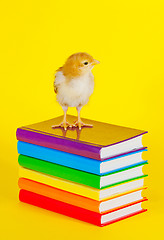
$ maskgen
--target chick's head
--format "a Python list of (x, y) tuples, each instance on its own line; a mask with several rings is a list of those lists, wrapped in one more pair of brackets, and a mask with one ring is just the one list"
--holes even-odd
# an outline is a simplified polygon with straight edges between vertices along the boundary
[(99, 61), (95, 60), (92, 56), (87, 53), (83, 52), (79, 52), (72, 55), (67, 59), (63, 67), (63, 72), (65, 76), (72, 77), (76, 77), (84, 74), (90, 71), (95, 65), (99, 63)]

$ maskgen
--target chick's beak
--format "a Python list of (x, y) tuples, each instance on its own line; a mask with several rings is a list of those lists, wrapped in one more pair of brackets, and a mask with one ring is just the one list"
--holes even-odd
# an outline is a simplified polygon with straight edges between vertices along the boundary
[(92, 63), (92, 65), (95, 65), (100, 63), (98, 60), (94, 59)]

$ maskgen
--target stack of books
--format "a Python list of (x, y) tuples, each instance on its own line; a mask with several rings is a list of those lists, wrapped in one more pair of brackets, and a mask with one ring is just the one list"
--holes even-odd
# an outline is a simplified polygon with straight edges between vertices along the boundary
[[(93, 128), (83, 127), (81, 131), (77, 128), (70, 128), (66, 131), (61, 128), (52, 129), (52, 125), (57, 124), (62, 121), (63, 115), (56, 118), (23, 127), (17, 128), (18, 150), (19, 155), (18, 160), (20, 166), (19, 173), (20, 176), (18, 184), (20, 188), (19, 197), (20, 201), (75, 218), (87, 222), (100, 226), (104, 226), (112, 223), (146, 211), (140, 204), (148, 199), (142, 196), (142, 192), (146, 187), (144, 184), (144, 179), (147, 175), (143, 174), (143, 166), (148, 163), (142, 159), (142, 153), (147, 150), (142, 144), (142, 138), (145, 131), (125, 127), (84, 119), (85, 122), (93, 125)], [(72, 123), (77, 119), (73, 116), (67, 115), (68, 121)]]

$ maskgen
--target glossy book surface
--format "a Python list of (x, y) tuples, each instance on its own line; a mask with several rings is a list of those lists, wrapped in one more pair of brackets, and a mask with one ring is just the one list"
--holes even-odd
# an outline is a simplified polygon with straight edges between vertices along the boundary
[(66, 203), (50, 198), (41, 195), (28, 191), (21, 189), (19, 195), (19, 197), (20, 201), (48, 210), (68, 216), (77, 219), (99, 226), (104, 226), (129, 217), (133, 216), (142, 212), (146, 211), (146, 209), (142, 209), (141, 204), (142, 202), (147, 200), (148, 199), (143, 199), (134, 204), (130, 204), (126, 207), (120, 208), (119, 210), (113, 211), (108, 211), (107, 213), (103, 214), (102, 214), (85, 209)]
[(145, 149), (136, 151), (116, 157), (101, 161), (85, 157), (69, 153), (45, 147), (29, 143), (18, 141), (17, 148), (18, 148), (18, 152), (19, 154), (35, 158), (53, 163), (61, 165), (75, 169), (91, 173), (99, 175), (104, 175), (108, 173), (124, 169), (128, 167), (130, 167), (134, 166), (139, 163), (144, 163), (142, 156), (143, 151), (147, 151)]
[[(87, 127), (83, 127), (81, 131), (76, 128), (70, 129), (65, 132), (62, 128), (58, 128), (52, 129), (52, 127), (50, 126), (57, 124), (61, 122), (63, 118), (63, 116), (61, 116), (56, 118), (45, 121), (39, 123), (28, 125), (24, 127), (22, 127), (22, 129), (26, 129), (30, 131), (40, 132), (41, 133), (62, 138), (67, 138), (71, 140), (83, 142), (93, 145), (100, 146), (98, 147), (108, 146), (131, 138), (145, 133), (145, 131), (135, 129), (126, 127), (119, 126), (111, 124), (96, 121), (85, 119), (84, 120), (86, 123), (93, 124), (92, 128)], [(76, 119), (76, 117), (74, 116), (68, 115), (67, 117), (69, 122), (73, 123)]]
[[(139, 130), (131, 128), (119, 126), (111, 124), (95, 121), (87, 119), (82, 119), (87, 123), (94, 125), (92, 128), (84, 127), (80, 130), (76, 128), (69, 129), (66, 131), (61, 128), (52, 129), (52, 125), (57, 124), (62, 121), (63, 116), (61, 116), (56, 118), (45, 121), (38, 123), (25, 126), (17, 129), (17, 139), (21, 141), (27, 142), (51, 148), (57, 149), (61, 151), (69, 152), (75, 154), (92, 158), (99, 160), (106, 158), (106, 155), (101, 156), (101, 149), (112, 146), (129, 141), (142, 135), (146, 133), (146, 131)], [(68, 115), (67, 117), (68, 121), (73, 123), (77, 118), (74, 116)], [(130, 148), (127, 148), (127, 152), (135, 150), (135, 145), (131, 144)], [(122, 154), (122, 150), (121, 150), (113, 154), (116, 155)], [(138, 146), (138, 148), (143, 148), (141, 142)]]
[(123, 193), (116, 196), (113, 196), (107, 199), (102, 201), (98, 201), (88, 198), (72, 193), (51, 187), (44, 184), (33, 181), (28, 179), (22, 178), (20, 178), (18, 182), (19, 188), (22, 189), (32, 192), (57, 200), (73, 205), (86, 209), (96, 212), (102, 213), (113, 209), (113, 210), (122, 206), (124, 206), (130, 203), (133, 203), (139, 200), (143, 199), (141, 193), (143, 189), (146, 189), (146, 187), (143, 187), (139, 189), (135, 189), (130, 191), (127, 193)]
[(34, 171), (23, 167), (19, 167), (19, 177), (24, 179), (28, 179), (36, 182), (41, 183), (54, 188), (62, 190), (82, 196), (99, 201), (118, 195), (118, 194), (127, 193), (132, 190), (142, 188), (144, 185), (144, 178), (137, 179), (132, 181), (130, 180), (124, 183), (122, 183), (106, 188), (102, 189), (98, 189), (66, 180), (60, 178), (54, 177)]
[(21, 155), (19, 155), (18, 161), (20, 165), (20, 166), (39, 172), (67, 180), (81, 184), (83, 184), (94, 188), (101, 189), (105, 187), (107, 187), (123, 182), (136, 179), (145, 176), (142, 170), (143, 166), (147, 163), (147, 161), (134, 167), (129, 168), (112, 173), (102, 176), (97, 175), (81, 171), (63, 166), (56, 164), (29, 157)]

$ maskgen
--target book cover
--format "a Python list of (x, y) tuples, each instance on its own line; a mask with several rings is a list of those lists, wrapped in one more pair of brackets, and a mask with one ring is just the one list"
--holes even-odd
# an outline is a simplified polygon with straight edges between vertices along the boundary
[(44, 184), (33, 181), (28, 179), (20, 178), (18, 182), (19, 189), (23, 189), (32, 192), (63, 202), (76, 206), (96, 212), (101, 213), (110, 210), (118, 208), (122, 206), (126, 207), (125, 206), (130, 203), (133, 203), (143, 198), (141, 194), (142, 190), (147, 188), (143, 187), (139, 189), (135, 189), (130, 191), (127, 193), (123, 193), (109, 198), (101, 201), (98, 201), (88, 198), (72, 193), (51, 187)]
[[(42, 146), (59, 150), (99, 160), (105, 159), (113, 155), (118, 155), (122, 154), (126, 152), (131, 152), (137, 149), (142, 149), (143, 147), (141, 138), (143, 134), (148, 132), (140, 130), (105, 123), (86, 119), (82, 119), (87, 123), (93, 124), (93, 128), (84, 127), (81, 131), (77, 128), (73, 128), (66, 131), (61, 128), (52, 129), (51, 125), (58, 124), (62, 120), (63, 116), (61, 116), (56, 118), (45, 121), (39, 123), (33, 124), (18, 128), (16, 134), (18, 140), (31, 143)], [(75, 116), (68, 115), (68, 122), (74, 122), (76, 118)]]
[(32, 180), (36, 182), (44, 184), (51, 187), (69, 192), (82, 196), (99, 201), (102, 200), (107, 199), (112, 196), (115, 196), (122, 193), (126, 193), (132, 190), (142, 188), (144, 184), (144, 177), (139, 179), (131, 180), (112, 186), (106, 188), (100, 189), (93, 188), (88, 186), (69, 181), (59, 178), (37, 172), (20, 166), (19, 169), (19, 176), (20, 178)]
[[(104, 226), (115, 222), (140, 213), (146, 211), (146, 209), (142, 209), (140, 203), (147, 200), (146, 198), (141, 200), (134, 204), (130, 204), (126, 207), (121, 208), (118, 210), (114, 211), (110, 211), (106, 213), (102, 214), (98, 213), (85, 209), (66, 203), (46, 197), (38, 194), (21, 189), (19, 195), (19, 197), (20, 201), (48, 210), (68, 216), (77, 219), (99, 226)], [(111, 218), (113, 219), (109, 221), (102, 221), (103, 216), (106, 216), (108, 220), (110, 216), (111, 213), (111, 216), (114, 212), (115, 217)], [(138, 204), (140, 208), (135, 208)], [(126, 212), (128, 213), (123, 213), (127, 210), (131, 210)]]
[(101, 176), (81, 171), (63, 166), (56, 164), (29, 157), (27, 156), (19, 155), (18, 161), (20, 165), (21, 166), (29, 169), (60, 178), (89, 186), (94, 188), (101, 189), (104, 187), (108, 187), (122, 182), (138, 178), (145, 176), (144, 175), (142, 171), (142, 167), (147, 163), (147, 161), (134, 167), (129, 168), (122, 170), (119, 171), (115, 173), (111, 173), (106, 175)]
[(19, 154), (39, 159), (50, 162), (68, 167), (87, 172), (99, 175), (103, 175), (112, 172), (124, 169), (128, 167), (130, 167), (134, 166), (139, 163), (144, 163), (143, 159), (142, 158), (142, 152), (147, 150), (145, 149), (136, 151), (116, 157), (111, 158), (107, 160), (101, 161), (81, 156), (61, 151), (29, 143), (18, 141), (17, 148), (18, 148), (18, 152)]

